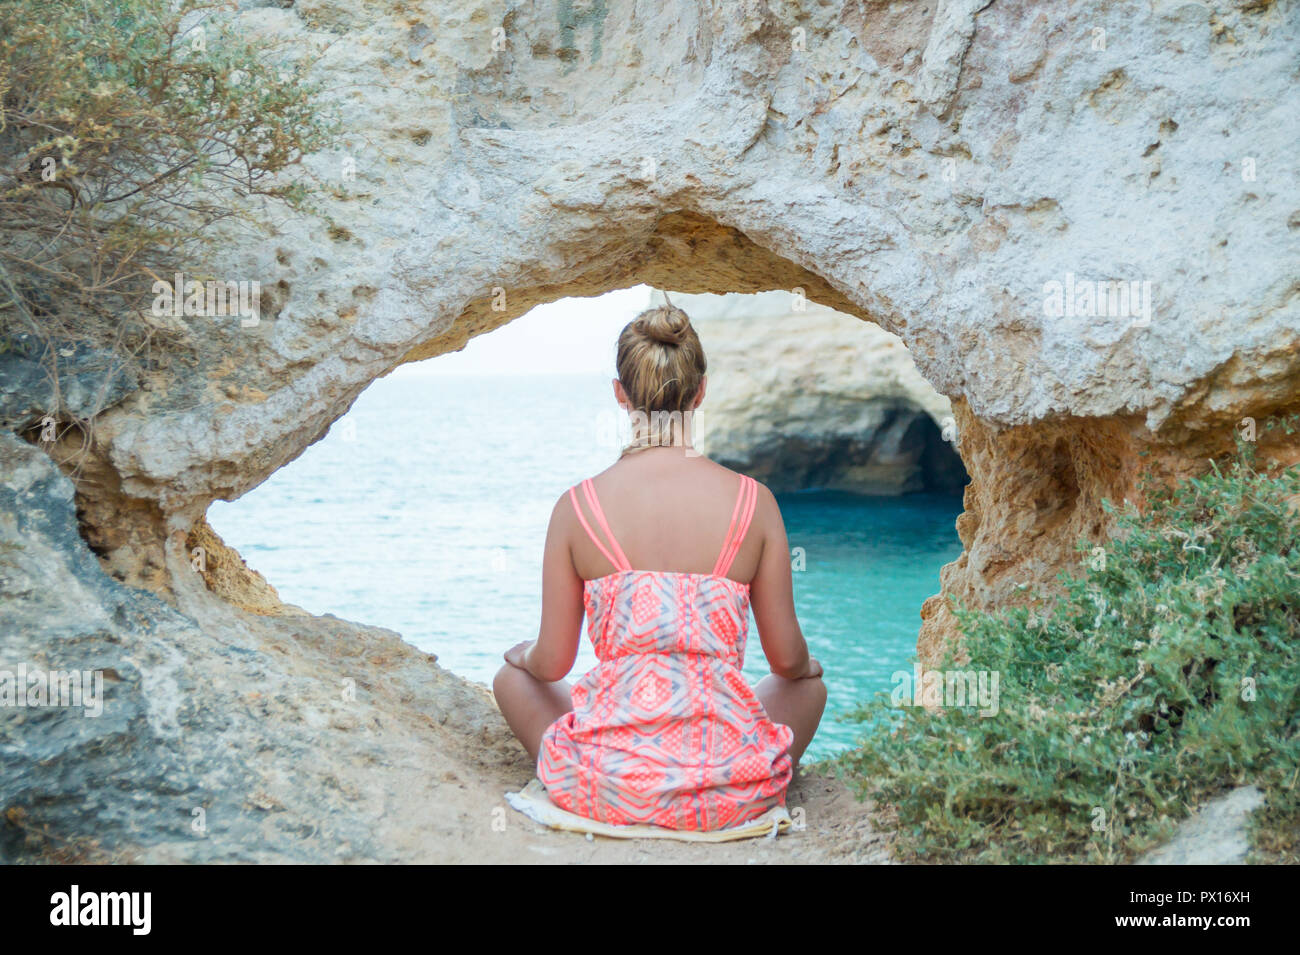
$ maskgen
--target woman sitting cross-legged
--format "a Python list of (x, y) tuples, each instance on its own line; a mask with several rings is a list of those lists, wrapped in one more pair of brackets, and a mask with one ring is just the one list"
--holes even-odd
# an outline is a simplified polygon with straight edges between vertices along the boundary
[[(618, 336), (615, 398), (633, 418), (633, 442), (614, 465), (561, 495), (552, 513), (545, 546), (541, 627), (538, 638), (510, 648), (492, 688), (511, 729), (535, 761), (538, 776), (554, 803), (575, 814), (614, 825), (651, 824), (678, 830), (714, 830), (740, 825), (782, 804), (795, 766), (817, 729), (827, 698), (820, 664), (810, 657), (794, 611), (788, 542), (778, 504), (769, 489), (696, 453), (689, 442), (691, 416), (705, 396), (705, 356), (686, 313), (668, 304), (642, 313)], [(771, 673), (752, 688), (741, 674), (751, 606)], [(584, 612), (598, 664), (571, 687), (564, 681), (576, 658)]]

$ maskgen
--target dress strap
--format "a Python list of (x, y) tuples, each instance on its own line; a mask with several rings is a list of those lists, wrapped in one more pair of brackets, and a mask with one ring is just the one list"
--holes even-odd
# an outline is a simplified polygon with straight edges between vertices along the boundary
[[(724, 545), (713, 572), (713, 576), (726, 576), (748, 530), (755, 510), (757, 497), (757, 483), (747, 476), (741, 475), (741, 485)], [(737, 517), (741, 520), (737, 526)]]
[(592, 541), (611, 564), (619, 571), (631, 570), (631, 566), (613, 535), (600, 506), (591, 479), (586, 479), (581, 484), (584, 496), (592, 512), (611, 545), (613, 552), (606, 548), (594, 531), (584, 515), (576, 494), (576, 487), (570, 487), (569, 494), (574, 508), (583, 527)]

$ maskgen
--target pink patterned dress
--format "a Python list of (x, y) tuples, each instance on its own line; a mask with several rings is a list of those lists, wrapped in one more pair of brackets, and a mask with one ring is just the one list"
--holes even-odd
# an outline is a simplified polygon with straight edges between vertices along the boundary
[(756, 482), (743, 476), (727, 537), (712, 574), (640, 571), (632, 569), (607, 524), (590, 479), (580, 487), (610, 546), (607, 550), (583, 514), (574, 488), (569, 495), (585, 530), (616, 571), (583, 584), (588, 633), (599, 663), (572, 687), (573, 710), (554, 722), (543, 735), (537, 765), (538, 777), (557, 806), (579, 815), (614, 825), (651, 824), (678, 830), (714, 830), (740, 825), (785, 802), (792, 771), (792, 729), (771, 721), (741, 672), (748, 627), (749, 585), (725, 577), (751, 522), (757, 498)]

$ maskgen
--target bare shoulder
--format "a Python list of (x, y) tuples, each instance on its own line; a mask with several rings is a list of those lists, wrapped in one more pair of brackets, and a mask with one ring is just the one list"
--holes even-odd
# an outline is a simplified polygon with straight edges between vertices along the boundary
[(556, 499), (552, 509), (550, 520), (550, 527), (554, 530), (567, 530), (576, 520), (576, 515), (573, 506), (570, 489), (566, 488)]
[[(781, 520), (779, 506), (774, 494), (763, 482), (751, 478), (756, 486), (757, 493), (755, 511), (752, 521), (754, 526), (764, 530), (774, 526), (780, 526)], [(723, 473), (735, 480), (748, 476), (719, 464), (715, 462), (710, 462), (718, 471)]]
[(752, 478), (757, 489), (759, 504), (765, 503), (776, 507), (776, 501), (774, 493), (762, 482)]
[(729, 476), (736, 481), (747, 477), (754, 482), (757, 488), (759, 505), (766, 503), (770, 505), (775, 505), (775, 497), (766, 485), (751, 476), (724, 466), (710, 459), (705, 459), (720, 472)]
[(779, 505), (773, 492), (763, 483), (755, 480), (757, 495), (754, 520), (760, 524), (765, 530), (778, 528), (783, 526)]

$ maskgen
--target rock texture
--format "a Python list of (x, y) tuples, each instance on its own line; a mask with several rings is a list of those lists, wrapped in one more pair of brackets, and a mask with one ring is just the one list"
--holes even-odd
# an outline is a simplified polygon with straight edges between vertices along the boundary
[[(242, 495), (321, 436), (369, 383), (401, 363), (458, 348), (543, 301), (645, 284), (689, 293), (804, 289), (810, 300), (871, 321), (905, 342), (921, 374), (952, 401), (960, 453), (971, 478), (958, 528), (966, 551), (943, 575), (944, 594), (994, 606), (1073, 561), (1075, 537), (1106, 535), (1101, 499), (1130, 497), (1143, 470), (1171, 480), (1229, 446), (1238, 421), (1298, 407), (1300, 250), (1294, 75), (1299, 25), (1294, 1), (1222, 0), (817, 2), (488, 3), (483, 0), (299, 0), (234, 10), (239, 30), (271, 41), (341, 108), (346, 136), (338, 151), (310, 157), (305, 169), (323, 189), (318, 219), (250, 207), (263, 233), (232, 232), (203, 272), (262, 284), (262, 320), (200, 319), (186, 323), (190, 360), (158, 365), (144, 381), (105, 388), (114, 403), (87, 428), (65, 428), (49, 453), (78, 478), (75, 506), (82, 533), (116, 583), (90, 583), (88, 559), (57, 545), (15, 581), (5, 609), (51, 646), (80, 632), (87, 660), (111, 645), (129, 737), (140, 739), (138, 775), (123, 750), (100, 757), (119, 798), (89, 804), (85, 818), (109, 824), (131, 799), (183, 812), (204, 785), (198, 753), (221, 741), (223, 719), (249, 726), (301, 669), (335, 658), (396, 661), (384, 711), (414, 742), (388, 781), (415, 779), (423, 746), (454, 746), (458, 735), (424, 723), (428, 691), (407, 698), (404, 685), (439, 679), (392, 636), (291, 616), (247, 614), (222, 596), (266, 592), (191, 570), (191, 542), (210, 501)], [(268, 779), (277, 801), (294, 800), (284, 767), (311, 763), (333, 718), (354, 718), (361, 758), (371, 716), (323, 704), (268, 716), (287, 725), (301, 712), (299, 741), (280, 751), (249, 732), (245, 751), (211, 769), (226, 781)], [(1100, 316), (1086, 295), (1054, 309), (1058, 289), (1114, 280), (1151, 283), (1143, 307)], [(5, 387), (4, 421), (32, 440), (51, 409), (42, 388)], [(5, 519), (21, 539), (27, 495), (61, 493), (18, 457)], [(918, 646), (929, 659), (957, 637), (943, 599), (927, 601)], [(266, 678), (239, 690), (197, 682), (196, 661), (244, 665)], [(12, 806), (39, 791), (4, 774)], [(1287, 463), (1298, 458), (1293, 437), (1266, 450)], [(66, 538), (72, 506), (65, 501), (50, 540)], [(40, 787), (73, 800), (63, 780), (40, 777)], [(367, 833), (344, 826), (340, 841), (362, 847)], [(7, 746), (29, 746), (26, 731), (9, 731)], [(42, 756), (13, 755), (39, 775)], [(88, 608), (58, 590), (90, 593)], [(359, 796), (385, 799), (373, 779)], [(447, 680), (449, 699), (472, 691)]]
[(1146, 854), (1138, 863), (1148, 865), (1238, 865), (1246, 863), (1250, 853), (1248, 830), (1249, 814), (1264, 804), (1263, 794), (1254, 786), (1244, 786), (1232, 790), (1200, 807), (1192, 816), (1180, 823), (1174, 837), (1165, 845)]
[[(899, 337), (788, 292), (776, 291), (754, 295), (677, 295), (672, 300), (690, 315), (710, 363), (706, 400), (696, 423), (698, 447), (716, 460), (745, 471), (779, 492), (821, 487), (881, 496), (926, 490), (959, 493), (967, 480), (959, 455), (943, 437), (957, 434), (950, 403), (921, 377)], [(654, 292), (651, 302), (662, 303), (662, 295)]]

